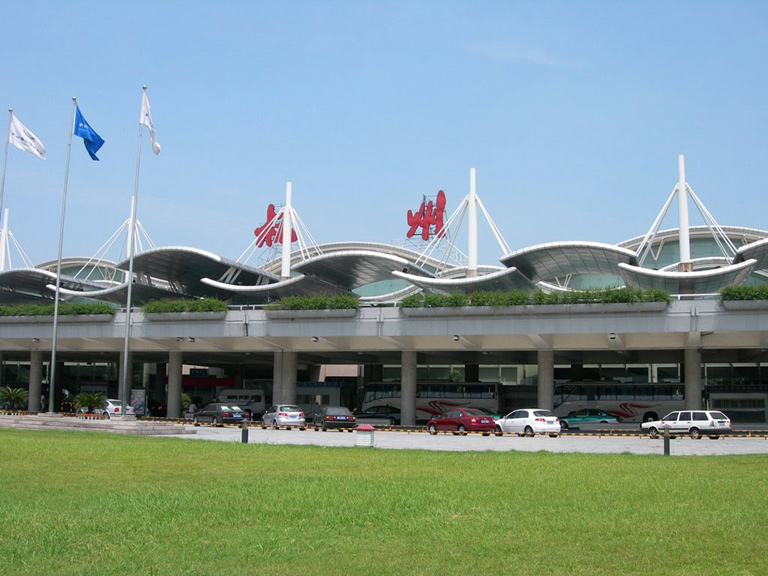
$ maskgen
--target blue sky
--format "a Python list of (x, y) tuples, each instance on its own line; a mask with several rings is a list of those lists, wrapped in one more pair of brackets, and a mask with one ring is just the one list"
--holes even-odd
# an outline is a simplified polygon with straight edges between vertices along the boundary
[[(677, 154), (685, 154), (688, 182), (720, 224), (768, 229), (768, 2), (760, 1), (330, 1), (112, 1), (108, 2), (8, 0), (0, 7), (5, 30), (0, 38), (5, 72), (0, 99), (47, 146), (47, 161), (10, 147), (3, 205), (10, 210), (10, 228), (34, 264), (56, 258), (73, 95), (89, 123), (106, 141), (97, 163), (90, 160), (79, 138), (72, 140), (63, 256), (92, 256), (129, 215), (135, 177), (141, 86), (146, 84), (161, 153), (154, 157), (144, 134), (137, 215), (157, 246), (190, 246), (235, 259), (248, 247), (269, 203), (283, 204), (286, 181), (293, 182), (293, 204), (316, 241), (401, 241), (407, 232), (406, 212), (443, 188), (449, 214), (467, 193), (470, 167), (477, 168), (477, 193), (513, 250), (551, 241), (582, 240), (613, 243), (646, 233), (677, 181)], [(480, 263), (497, 265), (502, 252), (481, 222)], [(457, 246), (466, 250), (466, 229), (459, 232)]]

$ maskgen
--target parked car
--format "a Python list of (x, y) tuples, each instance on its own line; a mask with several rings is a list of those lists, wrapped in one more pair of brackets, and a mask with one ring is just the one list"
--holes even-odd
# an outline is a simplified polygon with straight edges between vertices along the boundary
[(303, 430), (306, 428), (306, 419), (304, 413), (299, 406), (292, 404), (271, 405), (262, 416), (260, 421), (261, 427), (265, 429), (269, 426), (276, 428), (287, 427), (297, 427)]
[(455, 435), (465, 435), (470, 431), (477, 431), (482, 432), (485, 437), (495, 430), (495, 422), (494, 418), (475, 408), (455, 408), (445, 412), (441, 415), (428, 421), (426, 425), (429, 434), (434, 435), (440, 431), (447, 432), (451, 432)]
[(250, 419), (248, 412), (236, 405), (215, 402), (208, 404), (203, 408), (194, 414), (194, 423), (196, 426), (204, 422), (209, 422), (215, 426), (230, 423), (239, 424)]
[(387, 421), (391, 425), (400, 425), (401, 421), (401, 413), (399, 408), (391, 406), (375, 406), (362, 411), (356, 412), (354, 413), (358, 421), (377, 420)]
[(335, 406), (323, 406), (318, 413), (315, 414), (313, 422), (315, 429), (321, 429), (325, 431), (330, 428), (340, 429), (340, 431), (347, 430), (351, 433), (356, 425), (356, 418), (349, 409), (345, 407)]
[[(106, 399), (103, 408), (94, 408), (92, 412), (94, 414), (101, 414), (108, 419), (117, 416), (122, 416), (123, 412), (123, 402), (118, 399)], [(135, 415), (136, 413), (135, 408), (130, 405), (126, 405), (125, 410), (125, 415)], [(87, 408), (81, 408), (79, 412), (83, 413), (87, 412)]]
[(580, 410), (572, 411), (566, 416), (560, 418), (561, 429), (566, 430), (581, 423), (591, 423), (589, 422), (608, 424), (620, 423), (620, 419), (616, 416), (600, 409), (589, 409), (585, 408)]
[(641, 429), (647, 432), (651, 438), (655, 438), (664, 432), (665, 427), (668, 427), (671, 436), (678, 434), (686, 434), (695, 439), (700, 439), (702, 435), (707, 435), (712, 439), (718, 439), (720, 435), (731, 433), (731, 421), (725, 414), (719, 411), (699, 410), (689, 410), (687, 411), (676, 411), (666, 415), (660, 420), (641, 423)]
[(495, 434), (500, 437), (505, 433), (515, 433), (521, 436), (533, 436), (537, 434), (546, 434), (552, 437), (557, 437), (561, 431), (561, 427), (559, 419), (549, 410), (537, 408), (530, 408), (516, 410), (497, 420), (495, 426)]

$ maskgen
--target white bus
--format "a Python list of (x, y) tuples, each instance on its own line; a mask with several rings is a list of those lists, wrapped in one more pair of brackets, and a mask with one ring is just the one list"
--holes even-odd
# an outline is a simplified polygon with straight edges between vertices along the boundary
[(556, 385), (554, 393), (554, 413), (559, 417), (567, 416), (570, 412), (584, 408), (592, 408), (601, 409), (616, 416), (623, 422), (640, 422), (659, 419), (672, 411), (684, 409), (684, 383), (626, 383), (609, 381), (605, 382), (570, 382)]
[[(496, 382), (481, 383), (451, 382), (422, 382), (417, 382), (416, 407), (416, 422), (424, 422), (454, 407), (470, 407), (483, 409), (498, 415), (500, 407), (500, 384)], [(366, 384), (361, 408), (364, 412), (370, 408), (390, 406), (401, 410), (401, 382), (374, 382)]]

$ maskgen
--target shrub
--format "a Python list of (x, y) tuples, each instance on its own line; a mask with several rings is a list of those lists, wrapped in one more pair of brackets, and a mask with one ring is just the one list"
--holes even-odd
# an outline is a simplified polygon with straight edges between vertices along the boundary
[[(117, 307), (106, 303), (60, 303), (58, 312), (60, 316), (65, 315), (69, 316), (80, 315), (105, 314), (114, 315), (117, 311)], [(0, 306), (0, 316), (53, 316), (54, 312), (54, 303), (49, 304), (29, 304)]]
[(316, 295), (308, 297), (306, 296), (288, 296), (268, 304), (264, 307), (269, 310), (320, 310), (343, 309), (359, 309), (359, 301), (355, 296), (340, 294), (342, 295)]
[(6, 410), (23, 410), (27, 408), (28, 404), (28, 392), (22, 388), (12, 388), (7, 386), (0, 388), (0, 406)]
[(477, 291), (467, 295), (456, 293), (448, 295), (428, 294), (421, 293), (408, 296), (402, 299), (398, 305), (402, 308), (427, 307), (452, 307), (475, 306), (505, 307), (509, 306), (599, 303), (623, 303), (664, 302), (669, 303), (671, 299), (668, 293), (662, 290), (646, 290), (627, 288), (608, 288), (574, 291), (561, 291), (548, 293), (541, 290), (531, 292), (519, 291), (502, 292), (498, 291)]
[(764, 300), (768, 299), (768, 286), (760, 285), (743, 285), (741, 286), (729, 286), (721, 290), (721, 294), (722, 300), (727, 301), (752, 300)]
[(190, 300), (178, 299), (152, 300), (148, 302), (142, 307), (142, 311), (146, 314), (159, 313), (209, 312), (216, 312), (227, 311), (227, 304), (223, 301), (213, 298), (203, 298), (205, 299)]
[(87, 413), (93, 413), (94, 409), (103, 408), (107, 399), (102, 393), (94, 393), (82, 392), (75, 397), (75, 408), (79, 410), (84, 408)]

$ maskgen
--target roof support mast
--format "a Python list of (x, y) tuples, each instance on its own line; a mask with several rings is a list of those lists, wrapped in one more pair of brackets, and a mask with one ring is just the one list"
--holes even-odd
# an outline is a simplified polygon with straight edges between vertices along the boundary
[(292, 214), (291, 200), (292, 190), (292, 183), (287, 181), (286, 188), (286, 193), (285, 206), (283, 211), (282, 226), (282, 250), (281, 273), (281, 280), (286, 280), (290, 278), (290, 258), (291, 250), (292, 222), (291, 218)]
[(470, 168), (470, 189), (468, 201), (468, 262), (467, 277), (476, 277), (478, 274), (478, 253), (477, 244), (478, 240), (477, 225), (477, 206), (476, 183), (476, 173), (475, 168)]
[(689, 225), (687, 183), (686, 185), (685, 174), (684, 155), (678, 155), (678, 171), (679, 175), (678, 188), (679, 237), (679, 241), (680, 259), (678, 267), (678, 271), (692, 271), (692, 266), (690, 248)]

